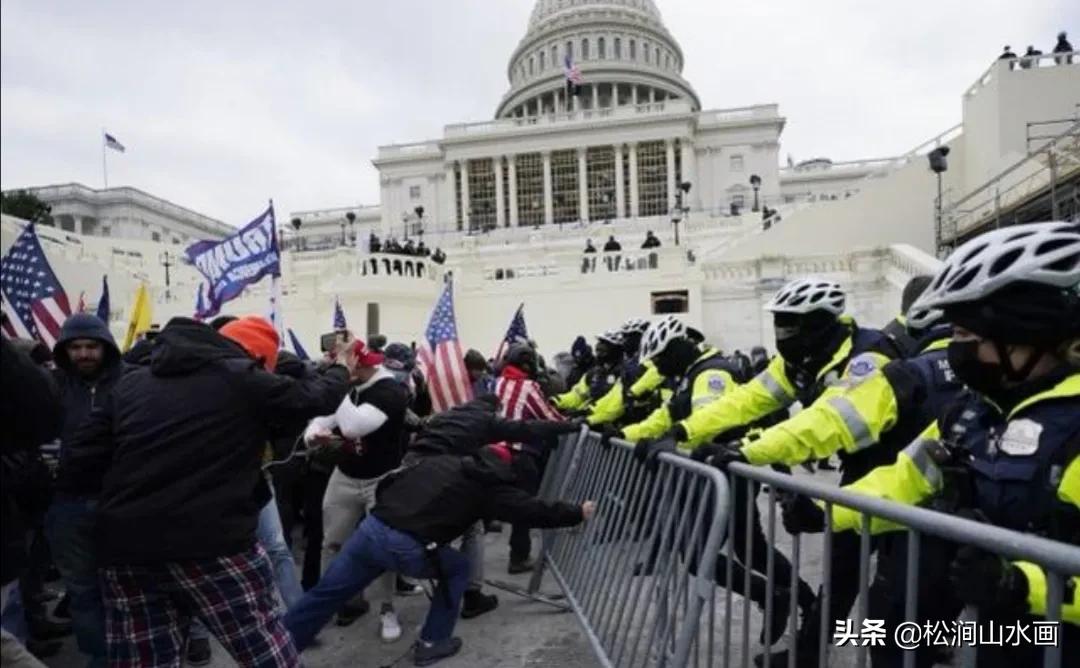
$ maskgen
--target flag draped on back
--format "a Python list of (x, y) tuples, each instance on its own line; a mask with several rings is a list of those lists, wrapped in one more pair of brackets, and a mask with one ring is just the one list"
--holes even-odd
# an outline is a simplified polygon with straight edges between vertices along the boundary
[(109, 322), (110, 312), (110, 302), (109, 289), (107, 279), (107, 275), (103, 275), (102, 288), (102, 293), (97, 305), (97, 317), (107, 324)]
[(62, 324), (71, 313), (71, 308), (66, 294), (48, 262), (33, 225), (27, 225), (5, 256), (0, 261), (0, 288), (3, 312), (7, 317), (3, 325), (3, 333), (10, 338), (18, 337), (39, 340), (51, 349), (58, 338)]
[(339, 301), (337, 297), (335, 297), (333, 319), (332, 328), (335, 330), (346, 330), (347, 326), (345, 316)]
[(469, 401), (472, 397), (471, 387), (459, 340), (454, 310), (452, 281), (448, 279), (433, 311), (417, 358), (429, 385), (434, 411), (439, 412)]
[(523, 302), (516, 311), (511, 321), (505, 336), (499, 346), (493, 359), (497, 362), (502, 358), (509, 346), (516, 342), (529, 340), (523, 310), (524, 306)]

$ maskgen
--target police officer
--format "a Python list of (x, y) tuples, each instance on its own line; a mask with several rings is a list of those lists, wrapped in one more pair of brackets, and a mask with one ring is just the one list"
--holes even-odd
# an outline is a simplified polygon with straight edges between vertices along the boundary
[(628, 425), (641, 421), (662, 404), (661, 388), (665, 380), (651, 360), (643, 360), (640, 354), (641, 339), (649, 327), (649, 322), (641, 317), (626, 321), (621, 330), (625, 355), (619, 380), (611, 390), (594, 404), (586, 420), (589, 425), (593, 427), (610, 424)]
[(555, 397), (554, 404), (559, 410), (568, 413), (584, 413), (598, 400), (605, 396), (617, 382), (623, 361), (623, 341), (621, 332), (617, 330), (609, 330), (598, 336), (595, 350), (596, 364), (568, 391)]
[[(848, 381), (827, 387), (814, 403), (792, 417), (719, 451), (711, 458), (718, 466), (735, 460), (756, 465), (781, 464), (792, 465), (841, 453), (845, 456), (845, 476), (855, 480), (877, 466), (891, 462), (902, 448), (934, 421), (937, 408), (954, 400), (963, 388), (949, 368), (946, 349), (952, 328), (940, 322), (940, 310), (915, 310), (904, 322), (914, 347), (923, 351), (916, 357), (888, 362), (880, 371), (862, 375), (853, 374)], [(905, 573), (906, 535), (898, 535), (879, 545), (877, 580), (871, 592), (871, 617), (890, 618), (890, 613), (903, 614), (903, 590), (895, 591), (892, 573)], [(805, 497), (796, 497), (785, 504), (785, 525), (791, 532), (823, 530), (822, 511)], [(945, 569), (939, 557), (945, 550), (942, 542), (928, 535), (922, 544), (923, 578), (919, 585), (927, 592), (938, 592), (944, 583), (932, 577)], [(797, 638), (798, 665), (814, 665), (818, 658), (818, 634), (821, 610), (815, 607), (814, 614), (804, 619)], [(841, 619), (848, 615), (858, 584), (844, 571), (835, 571), (839, 586), (835, 585), (827, 619)], [(945, 620), (953, 609), (940, 598), (929, 597), (919, 608), (925, 611), (937, 604)], [(787, 651), (772, 655), (772, 665), (787, 666)]]
[[(950, 367), (969, 389), (888, 466), (880, 467), (848, 488), (903, 503), (930, 505), (955, 514), (969, 514), (1003, 528), (1032, 533), (1075, 545), (1080, 543), (1080, 231), (1076, 224), (1046, 223), (1011, 227), (986, 233), (964, 244), (950, 256), (914, 308), (942, 310), (955, 329), (948, 350)], [(979, 607), (980, 619), (1015, 622), (1019, 616), (1046, 614), (1047, 575), (1034, 563), (1011, 561), (968, 545), (959, 549), (949, 569), (955, 595), (964, 603)], [(1067, 623), (1059, 626), (1065, 665), (1075, 665), (1080, 651), (1080, 577), (1069, 573), (1062, 614)], [(979, 665), (1040, 665), (1041, 647), (1026, 644), (1019, 647), (979, 646)], [(834, 507), (833, 524), (838, 531), (860, 526), (861, 514), (848, 508)], [(873, 532), (896, 528), (885, 521), (873, 520)]]

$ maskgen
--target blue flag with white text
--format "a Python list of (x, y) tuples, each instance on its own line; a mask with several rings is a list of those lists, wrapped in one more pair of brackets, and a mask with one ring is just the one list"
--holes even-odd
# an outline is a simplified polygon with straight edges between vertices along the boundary
[(200, 241), (188, 247), (185, 251), (188, 260), (207, 280), (207, 316), (212, 315), (220, 311), (223, 304), (239, 296), (245, 288), (256, 283), (265, 276), (280, 276), (280, 256), (278, 247), (274, 212), (272, 203), (265, 212), (231, 236), (220, 242)]
[(97, 305), (97, 317), (107, 324), (109, 322), (110, 308), (110, 302), (109, 289), (107, 281), (107, 275), (103, 275), (102, 294)]

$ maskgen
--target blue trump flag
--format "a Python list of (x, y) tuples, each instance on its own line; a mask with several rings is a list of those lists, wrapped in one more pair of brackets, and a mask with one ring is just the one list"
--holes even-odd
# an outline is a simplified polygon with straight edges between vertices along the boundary
[(310, 358), (301, 344), (298, 338), (292, 329), (288, 329), (288, 333), (294, 352), (300, 360), (309, 360)]
[(206, 317), (219, 313), (223, 304), (239, 296), (246, 287), (256, 283), (264, 276), (280, 276), (280, 256), (278, 247), (274, 212), (272, 203), (264, 213), (231, 236), (220, 242), (200, 241), (184, 250), (188, 260), (208, 280)]

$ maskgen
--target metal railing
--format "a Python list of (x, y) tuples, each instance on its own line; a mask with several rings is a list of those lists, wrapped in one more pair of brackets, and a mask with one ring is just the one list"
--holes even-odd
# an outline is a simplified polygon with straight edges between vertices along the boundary
[(542, 562), (534, 573), (529, 590), (536, 593), (545, 572), (549, 572), (562, 588), (602, 666), (686, 666), (693, 653), (711, 645), (711, 634), (700, 618), (710, 591), (709, 582), (722, 540), (728, 495), (726, 481), (717, 470), (678, 456), (663, 455), (652, 470), (637, 464), (629, 444), (613, 442), (610, 448), (601, 447), (598, 435), (585, 433), (578, 438), (566, 439), (549, 462), (540, 492), (542, 498), (572, 501), (596, 500), (598, 510), (593, 520), (575, 529), (544, 532)]
[[(850, 492), (829, 484), (750, 465), (731, 464), (727, 475), (673, 453), (661, 455), (654, 471), (635, 462), (630, 445), (615, 440), (605, 449), (596, 433), (568, 439), (549, 462), (540, 493), (545, 499), (597, 500), (597, 516), (581, 528), (544, 532), (542, 559), (528, 590), (538, 592), (545, 570), (555, 576), (603, 666), (750, 666), (755, 647), (753, 629), (761, 629), (760, 659), (768, 666), (778, 650), (788, 650), (786, 665), (793, 668), (809, 656), (801, 644), (811, 637), (811, 666), (868, 665), (871, 651), (891, 652), (906, 668), (925, 664), (934, 648), (925, 625), (942, 616), (953, 625), (954, 665), (976, 666), (979, 647), (957, 629), (982, 629), (977, 608), (939, 607), (951, 587), (941, 566), (927, 572), (923, 557), (968, 544), (1011, 559), (1035, 563), (1047, 574), (1046, 616), (1027, 625), (1054, 624), (1056, 645), (1043, 647), (1043, 668), (1062, 667), (1062, 640), (1069, 626), (1060, 626), (1066, 577), (1080, 573), (1080, 547), (947, 514)], [(824, 531), (819, 537), (777, 531), (778, 505), (801, 495), (824, 506)], [(893, 564), (884, 623), (869, 617), (881, 613), (881, 605), (871, 606), (871, 580), (879, 588), (884, 550)], [(882, 642), (856, 642), (852, 649), (832, 646), (846, 617), (854, 629), (881, 629)], [(860, 532), (833, 532), (830, 522), (834, 504), (862, 512)], [(819, 596), (813, 606), (806, 603), (805, 565), (820, 561)], [(870, 533), (871, 517), (889, 520), (902, 528), (888, 534), (891, 544)], [(923, 635), (901, 639), (900, 629), (922, 629)], [(800, 607), (817, 611), (805, 617), (797, 634)], [(772, 644), (786, 630), (792, 631), (784, 644)], [(761, 610), (760, 618), (751, 616), (751, 599)], [(778, 548), (790, 548), (790, 560)]]

